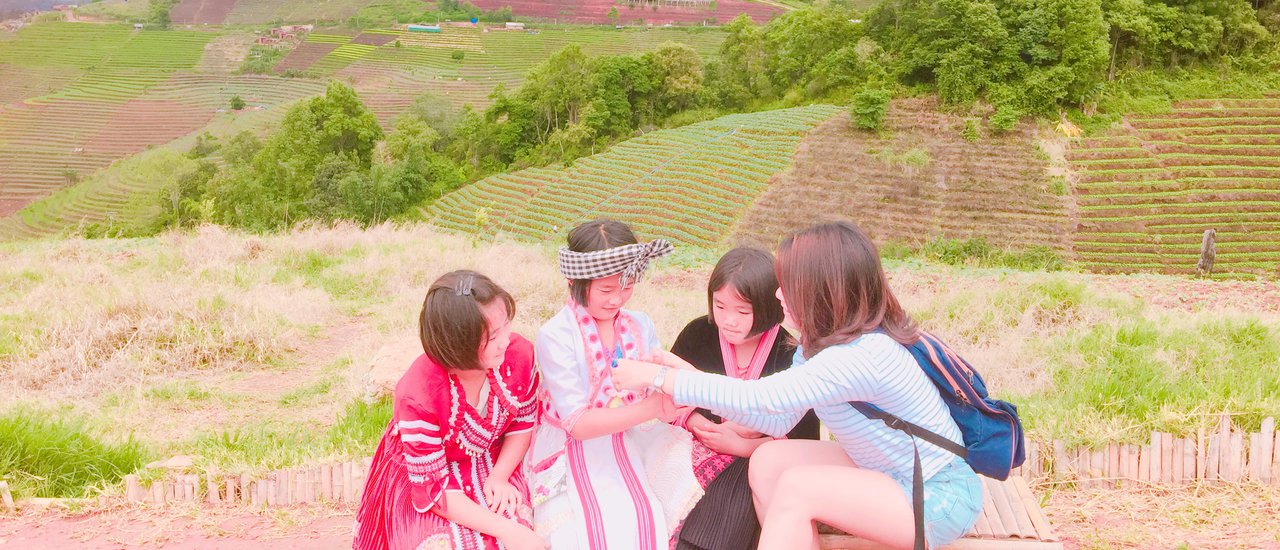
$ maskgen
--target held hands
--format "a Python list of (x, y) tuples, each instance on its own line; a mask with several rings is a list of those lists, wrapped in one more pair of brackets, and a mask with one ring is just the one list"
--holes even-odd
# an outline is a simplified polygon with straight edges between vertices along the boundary
[(616, 366), (612, 371), (611, 375), (614, 386), (620, 389), (635, 391), (640, 391), (649, 387), (657, 375), (660, 368), (664, 366), (672, 369), (685, 370), (696, 370), (692, 365), (669, 351), (659, 350), (656, 354), (644, 357), (640, 360), (626, 359), (619, 359)]
[(662, 365), (644, 361), (629, 359), (618, 359), (616, 368), (612, 369), (611, 376), (613, 384), (617, 388), (625, 390), (640, 391), (649, 387)]
[(500, 480), (490, 475), (483, 485), (483, 489), (485, 497), (489, 503), (489, 511), (505, 516), (510, 512), (514, 514), (521, 500), (519, 493), (515, 487), (507, 480)]
[(658, 393), (653, 393), (645, 398), (644, 403), (648, 406), (652, 408), (654, 417), (664, 423), (671, 423), (678, 415), (680, 411), (670, 396)]
[[(758, 446), (771, 439), (758, 433), (728, 421), (718, 424), (699, 414), (695, 414), (688, 420), (688, 427), (698, 440), (712, 450), (719, 453), (742, 457), (749, 457)], [(741, 434), (738, 429), (755, 435), (755, 437), (748, 437)]]

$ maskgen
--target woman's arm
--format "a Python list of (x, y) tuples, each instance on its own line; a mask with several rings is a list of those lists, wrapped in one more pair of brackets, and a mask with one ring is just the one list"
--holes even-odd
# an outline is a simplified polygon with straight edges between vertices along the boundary
[(569, 432), (572, 437), (579, 440), (590, 439), (623, 431), (649, 420), (663, 416), (664, 407), (670, 407), (674, 413), (674, 407), (667, 396), (655, 393), (638, 402), (617, 408), (594, 408), (583, 412)]

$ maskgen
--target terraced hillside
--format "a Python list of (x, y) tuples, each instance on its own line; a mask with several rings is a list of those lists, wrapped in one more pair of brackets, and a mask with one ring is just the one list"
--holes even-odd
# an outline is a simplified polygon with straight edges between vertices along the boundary
[(985, 136), (971, 143), (961, 138), (965, 120), (939, 112), (931, 100), (895, 100), (886, 119), (887, 138), (851, 129), (848, 114), (839, 115), (809, 132), (798, 146), (792, 168), (774, 177), (754, 208), (745, 215), (737, 230), (739, 240), (771, 247), (783, 236), (822, 219), (852, 219), (879, 241), (919, 245), (935, 237), (981, 238), (996, 246), (1020, 248), (1045, 245), (1066, 255), (1071, 245), (1070, 198), (1063, 183), (1057, 185), (1045, 175), (1047, 162), (1038, 157), (1033, 130), (1029, 128), (998, 137)]
[(465, 231), (502, 232), (530, 240), (554, 239), (570, 225), (604, 215), (626, 221), (647, 237), (662, 237), (686, 244), (711, 245), (726, 241), (734, 225), (765, 188), (770, 177), (787, 167), (803, 134), (838, 112), (839, 108), (823, 105), (730, 116), (677, 129), (657, 131), (620, 143), (605, 152), (578, 160), (569, 169), (539, 168), (493, 176), (445, 196), (429, 208), (426, 215), (440, 226)]
[(512, 8), (513, 15), (551, 21), (598, 24), (613, 24), (616, 20), (609, 18), (610, 10), (617, 9), (617, 23), (636, 24), (697, 24), (707, 21), (721, 24), (729, 22), (740, 14), (746, 14), (760, 25), (784, 11), (778, 4), (769, 4), (747, 0), (733, 0), (669, 2), (663, 0), (618, 2), (613, 0), (474, 0), (474, 4), (484, 9)]
[(1084, 140), (1068, 152), (1077, 176), (1075, 191), (1080, 210), (1079, 228), (1075, 237), (1076, 254), (1083, 267), (1104, 272), (1152, 271), (1185, 274), (1194, 273), (1204, 230), (1215, 229), (1217, 236), (1216, 272), (1222, 273), (1250, 273), (1274, 276), (1280, 266), (1280, 99), (1203, 99), (1179, 103), (1168, 114), (1127, 118), (1125, 128), (1107, 136)]
[[(367, 30), (363, 36), (388, 36), (390, 40), (378, 47), (362, 49), (354, 58), (326, 61), (340, 54), (331, 44), (315, 44), (309, 40), (302, 47), (329, 47), (325, 54), (316, 57), (309, 70), (322, 74), (336, 69), (334, 76), (354, 83), (366, 102), (385, 124), (402, 111), (418, 96), (427, 90), (460, 107), (467, 105), (482, 109), (490, 103), (489, 94), (500, 84), (510, 91), (517, 89), (530, 69), (566, 45), (579, 45), (588, 56), (625, 54), (651, 51), (669, 40), (688, 44), (706, 58), (713, 58), (725, 34), (718, 31), (693, 32), (679, 29), (627, 30), (576, 27), (548, 28), (536, 34), (502, 31), (483, 32), (479, 28), (448, 27), (440, 34), (410, 33), (398, 30)], [(452, 58), (454, 51), (464, 52), (462, 61)], [(283, 61), (288, 62), (298, 55), (296, 51)], [(349, 37), (348, 42), (358, 42), (362, 37)]]
[[(209, 43), (220, 36), (214, 32), (137, 30), (125, 25), (54, 23), (29, 26), (0, 42), (0, 58), (15, 74), (64, 75), (63, 79), (45, 81), (51, 89), (33, 88), (22, 79), (0, 80), (0, 96), (10, 100), (0, 106), (0, 217), (10, 215), (25, 205), (89, 177), (119, 159), (196, 132), (214, 120), (237, 94), (254, 109), (267, 109), (322, 90), (322, 82), (196, 71)], [(80, 207), (92, 211), (92, 204)]]

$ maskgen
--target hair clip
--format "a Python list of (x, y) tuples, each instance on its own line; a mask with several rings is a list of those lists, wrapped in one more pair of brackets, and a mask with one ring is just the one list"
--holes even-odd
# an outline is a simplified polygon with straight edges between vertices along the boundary
[(468, 274), (460, 279), (455, 288), (456, 295), (461, 296), (472, 296), (472, 288), (474, 280), (474, 275)]

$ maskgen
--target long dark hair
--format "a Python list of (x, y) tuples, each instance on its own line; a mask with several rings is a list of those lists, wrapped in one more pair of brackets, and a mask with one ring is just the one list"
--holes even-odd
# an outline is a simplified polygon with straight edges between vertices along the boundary
[(888, 286), (876, 247), (856, 225), (842, 221), (816, 225), (799, 232), (783, 241), (780, 247), (776, 264), (777, 276), (793, 320), (797, 323), (805, 356), (810, 357), (830, 346), (850, 342), (865, 333), (879, 329), (902, 345), (910, 345), (918, 341), (918, 328), (902, 307)]

